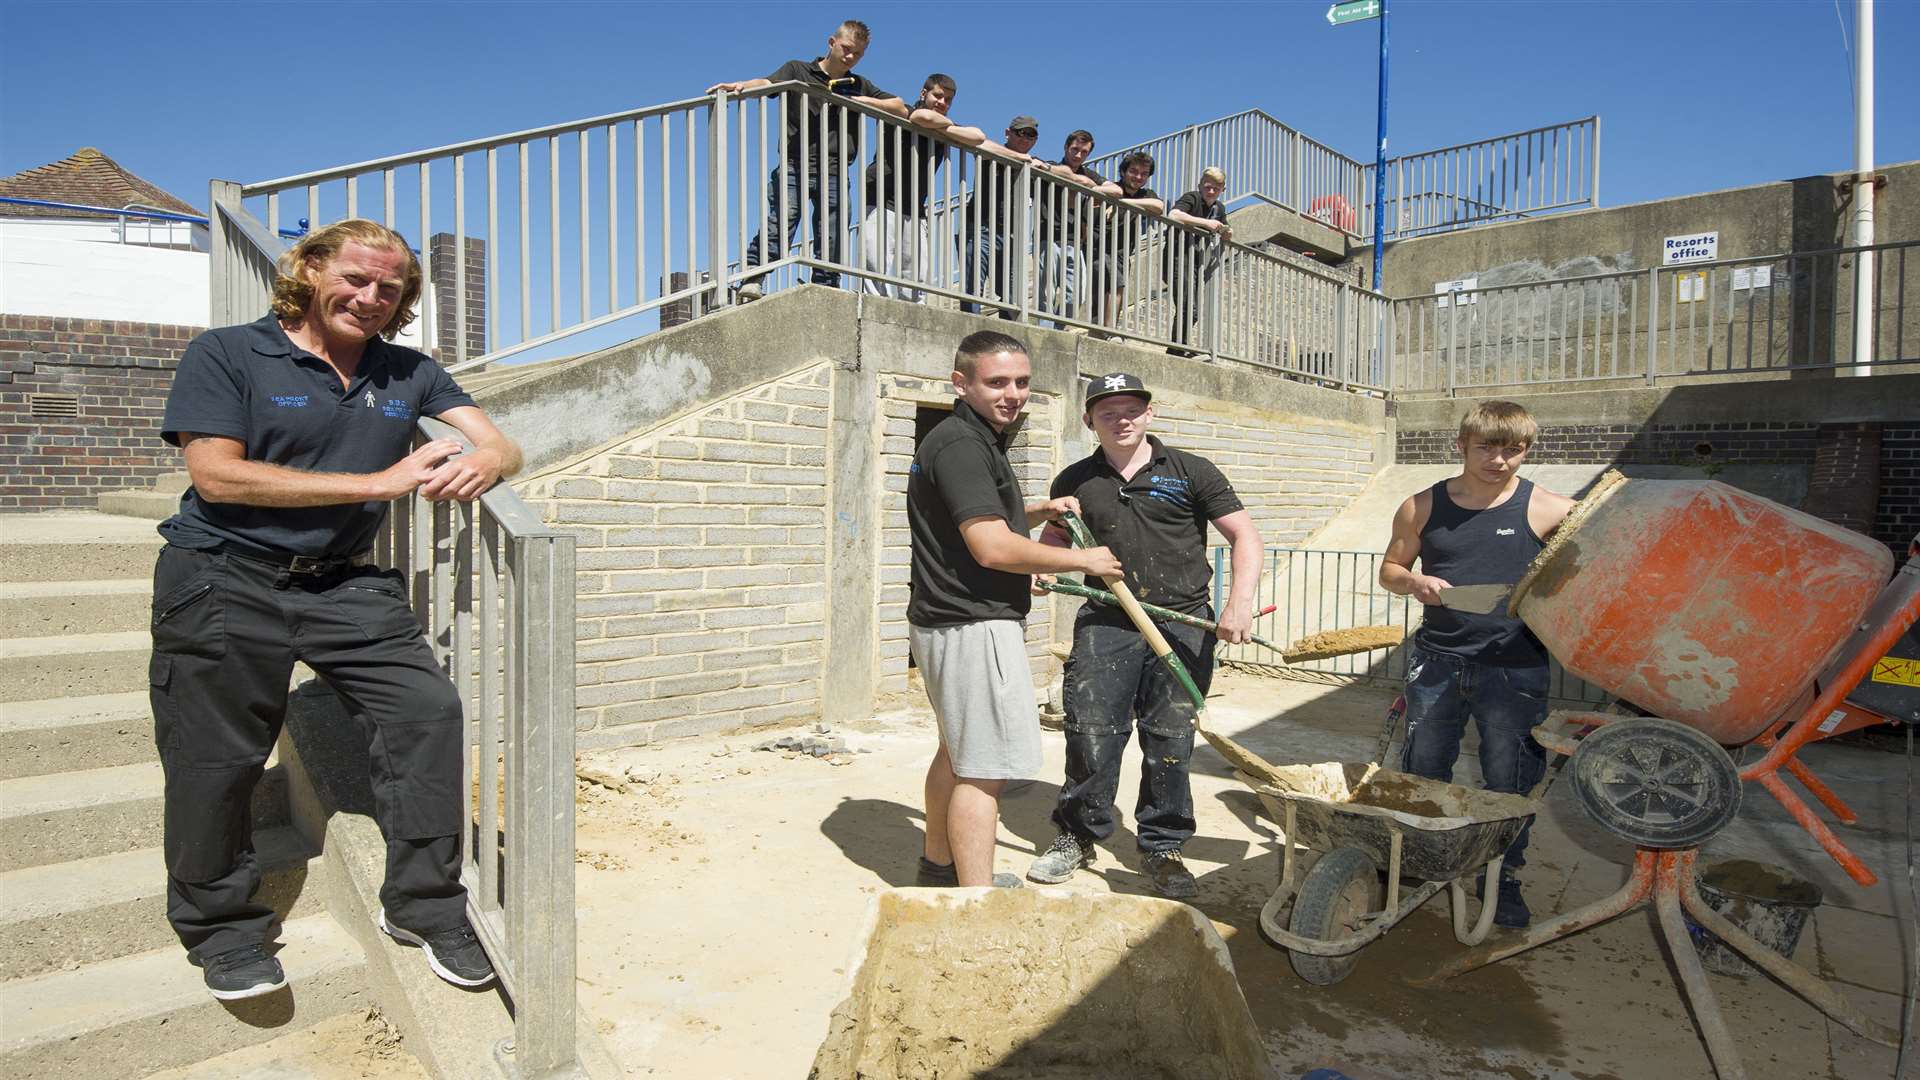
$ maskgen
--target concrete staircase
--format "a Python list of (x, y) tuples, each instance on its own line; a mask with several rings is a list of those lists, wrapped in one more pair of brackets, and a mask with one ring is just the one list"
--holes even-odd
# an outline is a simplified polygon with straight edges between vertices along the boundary
[(191, 485), (190, 475), (184, 471), (156, 477), (150, 488), (136, 488), (104, 493), (96, 500), (101, 513), (159, 521), (170, 517), (178, 508), (180, 495)]
[(324, 863), (290, 822), (286, 775), (274, 764), (253, 797), (256, 843), (264, 874), (262, 897), (286, 920), (280, 934), (291, 990), (226, 1005), (210, 998), (167, 924), (161, 828), (163, 783), (147, 700), (149, 594), (153, 561), (160, 544), (151, 519), (102, 514), (0, 516), (0, 1074), (10, 1077), (141, 1076), (269, 1040), (369, 1002), (365, 958), (360, 945), (322, 909)]

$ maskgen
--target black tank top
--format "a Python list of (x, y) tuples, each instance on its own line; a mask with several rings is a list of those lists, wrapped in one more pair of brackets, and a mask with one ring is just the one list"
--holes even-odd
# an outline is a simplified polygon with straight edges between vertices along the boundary
[[(1463, 509), (1448, 496), (1445, 480), (1431, 487), (1431, 511), (1420, 535), (1420, 573), (1440, 578), (1455, 586), (1517, 582), (1545, 543), (1531, 530), (1527, 513), (1533, 489), (1532, 481), (1520, 479), (1514, 492), (1504, 503), (1482, 510)], [(1547, 663), (1547, 654), (1542, 644), (1520, 619), (1507, 616), (1504, 607), (1485, 615), (1426, 605), (1416, 642), (1424, 648), (1495, 666), (1527, 666)]]

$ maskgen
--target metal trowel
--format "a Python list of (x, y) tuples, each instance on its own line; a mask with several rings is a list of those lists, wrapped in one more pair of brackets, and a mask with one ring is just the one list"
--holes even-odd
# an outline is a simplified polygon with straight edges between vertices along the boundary
[(1506, 608), (1516, 583), (1491, 583), (1443, 588), (1439, 591), (1440, 604), (1448, 609), (1477, 614), (1490, 614)]

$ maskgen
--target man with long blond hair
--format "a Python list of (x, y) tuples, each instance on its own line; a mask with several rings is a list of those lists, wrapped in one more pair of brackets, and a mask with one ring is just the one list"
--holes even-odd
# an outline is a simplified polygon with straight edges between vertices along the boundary
[[(281, 259), (269, 314), (254, 323), (211, 330), (195, 339), (182, 357), (164, 413), (161, 437), (182, 448), (191, 480), (177, 513), (158, 527), (166, 542), (155, 569), (150, 694), (163, 776), (169, 920), (215, 998), (232, 1001), (272, 992), (287, 985), (280, 963), (268, 954), (275, 913), (255, 898), (261, 879), (252, 844), (249, 799), (282, 726), (293, 664), (302, 660), (336, 691), (369, 736), (375, 813), (388, 845), (380, 927), (398, 940), (421, 947), (434, 973), (460, 986), (486, 986), (495, 975), (466, 918), (457, 836), (465, 821), (460, 789), (463, 707), (410, 612), (404, 578), (372, 565), (372, 547), (390, 501), (417, 491), (427, 499), (471, 501), (520, 466), (520, 451), (429, 356), (389, 343), (413, 318), (422, 287), (420, 266), (403, 237), (376, 223), (356, 218), (314, 230)], [(420, 416), (437, 416), (473, 444), (437, 439), (413, 446)]]

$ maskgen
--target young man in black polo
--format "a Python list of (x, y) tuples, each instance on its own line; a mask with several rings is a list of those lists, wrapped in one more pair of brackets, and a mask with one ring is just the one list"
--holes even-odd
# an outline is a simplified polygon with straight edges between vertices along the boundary
[[(1208, 261), (1209, 249), (1215, 245), (1198, 238), (1187, 238), (1187, 256), (1183, 259), (1176, 258), (1176, 246), (1170, 244), (1165, 255), (1167, 284), (1172, 297), (1173, 313), (1171, 336), (1176, 345), (1168, 350), (1176, 355), (1191, 356), (1196, 354), (1187, 345), (1191, 337), (1191, 320), (1203, 304), (1206, 278), (1211, 276), (1212, 264)], [(1196, 189), (1181, 196), (1167, 215), (1170, 220), (1204, 230), (1219, 242), (1230, 241), (1231, 233), (1224, 205), (1220, 201), (1225, 182), (1224, 170), (1210, 166), (1203, 170)]]
[[(371, 550), (391, 500), (417, 490), (428, 500), (471, 500), (520, 466), (520, 452), (431, 358), (387, 342), (413, 319), (422, 273), (403, 237), (371, 221), (347, 220), (311, 232), (282, 259), (270, 314), (251, 324), (215, 329), (193, 340), (182, 357), (165, 410), (161, 437), (181, 447), (192, 482), (177, 513), (158, 527), (166, 541), (155, 569), (150, 694), (163, 770), (168, 917), (215, 998), (234, 1001), (284, 987), (280, 962), (267, 954), (276, 915), (254, 898), (261, 880), (252, 847), (249, 798), (282, 726), (293, 664), (303, 660), (337, 692), (370, 733), (375, 815), (388, 843), (380, 929), (423, 950), (433, 971), (458, 986), (484, 986), (495, 975), (466, 918), (457, 835), (467, 822), (461, 775), (464, 708), (409, 611), (404, 580), (371, 565)], [(436, 416), (458, 429), (476, 449), (439, 439), (413, 449), (417, 416)]]
[[(1094, 262), (1101, 268), (1100, 299), (1098, 320), (1102, 326), (1115, 326), (1124, 299), (1129, 270), (1144, 227), (1143, 219), (1120, 211), (1114, 211), (1100, 240), (1102, 248)], [(1147, 184), (1157, 168), (1152, 156), (1142, 151), (1136, 151), (1124, 156), (1120, 168), (1121, 202), (1148, 215), (1160, 216), (1166, 213), (1165, 201)]]
[[(1046, 165), (1044, 171), (1075, 186), (1071, 188), (1045, 183), (1036, 185), (1038, 233), (1036, 248), (1038, 281), (1036, 299), (1040, 311), (1063, 318), (1080, 317), (1077, 289), (1084, 292), (1084, 279), (1090, 268), (1086, 265), (1083, 209), (1092, 209), (1077, 187), (1116, 197), (1123, 195), (1123, 189), (1085, 164), (1095, 145), (1093, 134), (1081, 128), (1066, 135), (1060, 161)], [(1056, 328), (1067, 329), (1065, 322), (1055, 322)]]
[[(1168, 898), (1192, 897), (1198, 886), (1182, 861), (1181, 848), (1195, 831), (1189, 773), (1195, 708), (1121, 609), (1091, 602), (1080, 609), (1064, 677), (1067, 749), (1065, 778), (1053, 817), (1060, 834), (1026, 873), (1031, 880), (1057, 884), (1091, 861), (1094, 844), (1112, 835), (1122, 759), (1136, 724), (1142, 753), (1142, 779), (1136, 806), (1137, 842), (1155, 889)], [(1099, 439), (1099, 450), (1061, 471), (1049, 490), (1055, 499), (1074, 499), (1095, 539), (1111, 548), (1126, 566), (1125, 582), (1141, 601), (1211, 619), (1207, 529), (1211, 523), (1231, 544), (1232, 584), (1216, 637), (1233, 644), (1248, 641), (1263, 544), (1253, 521), (1218, 468), (1199, 456), (1166, 447), (1147, 433), (1153, 419), (1150, 393), (1135, 375), (1116, 373), (1091, 380), (1083, 420)], [(1160, 628), (1204, 694), (1213, 670), (1213, 637), (1198, 628), (1166, 622)], [(1045, 544), (1068, 544), (1064, 530), (1052, 524), (1042, 537)]]
[(1025, 504), (1006, 454), (1030, 396), (1031, 365), (1023, 342), (997, 331), (979, 331), (961, 340), (953, 363), (954, 412), (924, 437), (909, 471), (908, 508), (912, 545), (909, 644), (938, 723), (941, 744), (925, 776), (926, 832), (917, 885), (1018, 886), (1017, 876), (993, 874), (998, 796), (1007, 780), (1032, 778), (1041, 764), (1037, 707), (1022, 626), (1031, 604), (1030, 574), (1075, 571), (1098, 575), (1120, 572), (1109, 549), (1063, 550), (1029, 540), (1030, 529), (1079, 506), (1071, 497)]
[[(1013, 262), (1018, 255), (1011, 235), (1019, 226), (1015, 193), (1022, 173), (1016, 166), (1026, 161), (1038, 138), (1038, 120), (1023, 113), (1012, 118), (1003, 132), (1002, 162), (980, 157), (972, 191), (968, 197), (959, 239), (967, 289), (973, 296), (987, 296), (989, 289), (1003, 303), (998, 312), (1001, 320), (1018, 321), (1020, 299), (1013, 295)], [(985, 305), (963, 300), (960, 308), (969, 314), (992, 313)], [(1024, 242), (1016, 246), (1024, 252)]]
[[(785, 257), (785, 248), (801, 219), (803, 197), (812, 199), (814, 230), (821, 246), (809, 254), (833, 264), (841, 263), (839, 189), (851, 157), (840, 145), (839, 124), (823, 120), (824, 111), (819, 101), (790, 94), (784, 103), (786, 158), (768, 177), (767, 216), (762, 229), (747, 246), (743, 264), (750, 269)], [(909, 112), (904, 102), (852, 70), (864, 56), (871, 36), (865, 23), (848, 19), (829, 37), (825, 54), (810, 60), (789, 60), (768, 77), (713, 84), (706, 92), (740, 93), (780, 82), (797, 81), (824, 88), (833, 94), (906, 118)], [(814, 284), (839, 285), (839, 273), (815, 266), (809, 277)], [(761, 296), (758, 277), (743, 281), (738, 294), (745, 301)], [(858, 137), (858, 116), (848, 118), (849, 137)], [(801, 116), (806, 117), (804, 158)], [(786, 210), (783, 221), (781, 209), (783, 193)]]

